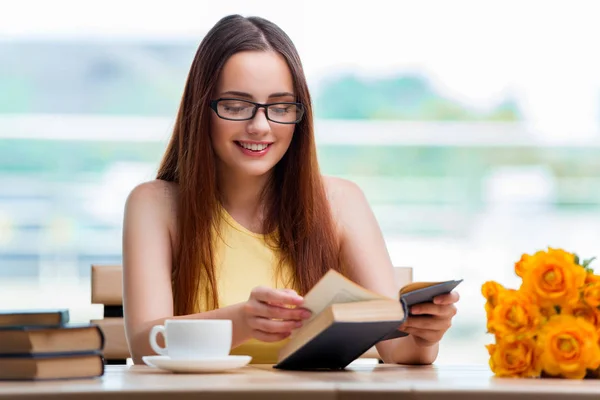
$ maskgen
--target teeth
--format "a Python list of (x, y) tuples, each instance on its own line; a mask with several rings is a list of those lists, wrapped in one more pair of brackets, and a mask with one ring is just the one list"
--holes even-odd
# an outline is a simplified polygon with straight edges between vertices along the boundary
[(247, 149), (254, 151), (261, 151), (265, 149), (265, 148), (269, 146), (266, 144), (258, 144), (254, 143), (252, 144), (243, 142), (239, 142), (241, 146)]

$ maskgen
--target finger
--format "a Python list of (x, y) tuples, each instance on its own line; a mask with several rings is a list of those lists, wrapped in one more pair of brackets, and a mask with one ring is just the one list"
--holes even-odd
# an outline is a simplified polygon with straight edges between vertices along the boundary
[(259, 317), (251, 318), (249, 322), (250, 327), (255, 330), (258, 330), (270, 333), (290, 333), (294, 329), (298, 328), (302, 326), (302, 321), (295, 321), (291, 320), (287, 321), (280, 321)]
[(251, 297), (263, 302), (268, 303), (283, 305), (295, 305), (293, 306), (301, 305), (303, 301), (303, 298), (294, 292), (290, 292), (289, 290), (279, 290), (266, 287), (257, 287), (252, 290)]
[(266, 332), (259, 330), (253, 330), (253, 337), (259, 340), (259, 341), (268, 342), (275, 342), (280, 341), (290, 336), (290, 332), (284, 333), (272, 333)]
[(417, 338), (424, 340), (430, 343), (435, 343), (441, 340), (443, 336), (443, 332), (432, 330), (413, 328), (408, 328), (404, 331)]
[(433, 299), (434, 304), (447, 305), (452, 304), (458, 302), (460, 298), (458, 292), (454, 291), (450, 292), (450, 293), (437, 296)]
[(246, 312), (250, 315), (271, 319), (290, 320), (303, 320), (308, 318), (312, 315), (309, 310), (302, 308), (292, 308), (294, 309), (264, 303), (257, 301), (251, 301), (246, 303)]
[(423, 329), (428, 330), (447, 331), (451, 326), (451, 318), (444, 318), (425, 316), (415, 316), (408, 318), (405, 324), (405, 328)]
[[(290, 295), (295, 298), (298, 298), (303, 300), (302, 296), (299, 295), (295, 290), (291, 289), (276, 289), (277, 291), (281, 291)], [(294, 304), (290, 304), (289, 302), (284, 303), (280, 302), (269, 302), (267, 303), (283, 307), (293, 308), (298, 306), (298, 304), (292, 303)]]
[(453, 304), (449, 305), (439, 305), (431, 303), (423, 303), (413, 306), (410, 310), (411, 314), (416, 315), (429, 315), (443, 317), (452, 317), (456, 315), (457, 309)]

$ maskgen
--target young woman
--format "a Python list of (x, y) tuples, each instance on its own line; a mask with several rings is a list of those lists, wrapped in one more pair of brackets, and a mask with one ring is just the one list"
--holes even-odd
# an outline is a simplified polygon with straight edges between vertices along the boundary
[[(139, 185), (130, 193), (125, 206), (123, 242), (124, 290), (124, 311), (127, 339), (134, 362), (139, 363), (143, 355), (153, 354), (148, 339), (150, 327), (172, 318), (195, 319), (230, 319), (233, 323), (232, 354), (250, 354), (256, 363), (275, 363), (278, 350), (293, 329), (299, 327), (310, 314), (302, 306), (302, 297), (330, 267), (339, 271), (366, 288), (393, 297), (398, 296), (391, 262), (379, 227), (361, 190), (350, 181), (321, 176), (317, 162), (311, 101), (300, 59), (290, 38), (278, 27), (267, 20), (234, 15), (223, 18), (207, 34), (200, 45), (188, 76), (173, 133), (156, 180)], [(437, 356), (438, 343), (450, 325), (458, 295), (454, 292), (437, 298), (434, 303), (417, 305), (403, 327), (409, 336), (379, 343), (376, 347), (386, 363), (432, 363)]]

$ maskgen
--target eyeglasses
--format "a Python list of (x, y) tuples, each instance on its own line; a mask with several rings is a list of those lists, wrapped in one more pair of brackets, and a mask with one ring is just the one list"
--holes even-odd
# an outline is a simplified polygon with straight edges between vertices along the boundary
[(245, 100), (224, 98), (221, 98), (210, 102), (210, 106), (220, 118), (227, 120), (238, 121), (250, 120), (254, 118), (258, 109), (265, 108), (265, 114), (267, 119), (274, 122), (284, 124), (294, 124), (299, 122), (302, 118), (304, 114), (304, 108), (301, 103), (291, 102), (283, 102), (263, 104)]

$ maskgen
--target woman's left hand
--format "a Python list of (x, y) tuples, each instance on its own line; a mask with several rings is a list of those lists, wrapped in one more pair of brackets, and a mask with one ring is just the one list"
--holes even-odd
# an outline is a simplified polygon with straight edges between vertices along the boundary
[(452, 318), (456, 315), (457, 309), (455, 304), (459, 299), (459, 295), (456, 291), (451, 293), (438, 296), (434, 298), (433, 302), (417, 304), (410, 308), (410, 314), (406, 321), (399, 329), (413, 336), (418, 345), (426, 347), (431, 346), (439, 342), (450, 327), (452, 323)]

